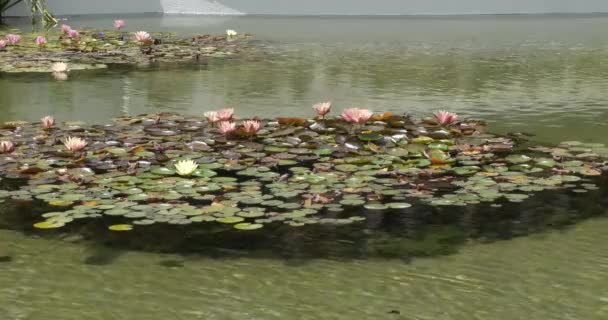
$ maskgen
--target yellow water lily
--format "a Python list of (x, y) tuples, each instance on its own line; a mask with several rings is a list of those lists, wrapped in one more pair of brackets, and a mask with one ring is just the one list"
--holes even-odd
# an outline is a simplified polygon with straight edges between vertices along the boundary
[(175, 170), (178, 175), (183, 176), (187, 176), (191, 174), (198, 168), (198, 164), (192, 160), (179, 160), (175, 165)]

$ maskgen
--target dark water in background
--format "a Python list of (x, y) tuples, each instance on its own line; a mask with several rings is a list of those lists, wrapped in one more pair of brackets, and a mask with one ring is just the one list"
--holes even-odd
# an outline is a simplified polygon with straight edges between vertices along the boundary
[[(435, 209), (424, 207), (404, 213), (369, 216), (364, 228), (280, 228), (251, 233), (228, 233), (212, 228), (152, 228), (127, 234), (110, 234), (100, 225), (77, 226), (71, 233), (40, 237), (28, 227), (36, 214), (35, 208), (5, 204), (0, 243), (0, 313), (8, 319), (461, 319), (603, 319), (608, 316), (608, 293), (604, 284), (608, 274), (608, 221), (604, 218), (606, 193), (603, 181), (601, 190), (585, 194), (543, 193), (523, 203), (494, 208), (483, 206)], [(334, 101), (337, 109), (353, 106), (422, 115), (443, 107), (467, 116), (488, 119), (494, 132), (525, 131), (535, 135), (532, 139), (548, 143), (571, 140), (608, 143), (608, 32), (608, 16), (540, 16), (409, 18), (133, 17), (127, 19), (130, 30), (173, 31), (181, 34), (222, 33), (228, 28), (255, 34), (268, 53), (267, 59), (212, 61), (209, 65), (175, 70), (142, 69), (72, 74), (69, 82), (55, 82), (48, 76), (0, 76), (0, 120), (34, 120), (51, 113), (61, 120), (109, 121), (112, 116), (167, 111), (197, 114), (229, 104), (242, 116), (311, 115), (310, 104), (326, 100)], [(73, 26), (110, 27), (113, 17), (75, 18), (68, 22)]]

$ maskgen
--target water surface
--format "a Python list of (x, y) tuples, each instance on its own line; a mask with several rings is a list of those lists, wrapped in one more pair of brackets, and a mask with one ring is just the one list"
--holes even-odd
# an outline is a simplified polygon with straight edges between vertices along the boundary
[[(580, 140), (605, 142), (605, 132), (608, 79), (608, 16), (598, 15), (550, 16), (497, 16), (430, 18), (410, 17), (374, 18), (302, 17), (296, 18), (264, 17), (218, 18), (214, 17), (134, 16), (127, 20), (130, 30), (172, 31), (185, 35), (201, 33), (222, 33), (228, 28), (251, 33), (266, 47), (269, 57), (227, 61), (211, 61), (209, 65), (173, 70), (146, 69), (138, 71), (112, 70), (108, 72), (74, 74), (68, 83), (53, 82), (50, 76), (1, 76), (0, 82), (3, 110), (0, 120), (20, 118), (34, 121), (42, 114), (52, 113), (62, 119), (94, 120), (107, 119), (117, 115), (170, 111), (198, 114), (217, 107), (232, 106), (243, 116), (271, 116), (279, 108), (283, 114), (310, 115), (309, 106), (318, 101), (333, 100), (338, 108), (356, 106), (382, 111), (407, 112), (420, 116), (438, 108), (447, 108), (466, 115), (494, 121), (496, 130), (523, 130), (538, 134), (541, 141), (557, 141), (567, 138), (567, 127), (576, 133)], [(76, 17), (67, 20), (74, 27), (107, 27), (113, 18), (101, 16), (97, 19)]]
[[(0, 314), (9, 319), (485, 319), (605, 319), (608, 315), (608, 293), (604, 285), (608, 270), (605, 206), (606, 187), (582, 196), (569, 193), (539, 195), (523, 203), (498, 210), (487, 207), (448, 209), (438, 212), (423, 208), (407, 216), (380, 216), (355, 230), (278, 230), (271, 234), (215, 236), (201, 231), (173, 229), (150, 236), (145, 234), (111, 235), (103, 227), (77, 229), (70, 233), (43, 235), (30, 229), (32, 209), (4, 206), (0, 238)], [(349, 18), (321, 17), (294, 18), (264, 17), (229, 18), (134, 16), (127, 19), (130, 30), (171, 31), (186, 35), (223, 32), (228, 28), (255, 34), (266, 55), (225, 61), (213, 60), (208, 64), (175, 69), (149, 67), (136, 70), (114, 69), (73, 74), (68, 82), (55, 82), (49, 75), (0, 75), (0, 120), (35, 120), (49, 113), (61, 120), (109, 121), (111, 117), (165, 111), (199, 115), (208, 110), (226, 106), (235, 107), (240, 116), (310, 115), (313, 102), (334, 100), (336, 110), (354, 105), (380, 111), (406, 112), (420, 117), (442, 107), (470, 117), (487, 119), (495, 132), (524, 131), (535, 135), (533, 139), (547, 143), (574, 140), (608, 143), (608, 40), (606, 15), (580, 16), (434, 17)], [(70, 17), (71, 26), (110, 27), (113, 17)]]

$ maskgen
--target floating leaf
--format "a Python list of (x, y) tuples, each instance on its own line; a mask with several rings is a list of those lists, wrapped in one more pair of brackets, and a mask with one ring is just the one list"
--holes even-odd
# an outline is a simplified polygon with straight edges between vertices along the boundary
[(118, 224), (116, 225), (112, 225), (108, 227), (109, 230), (114, 231), (131, 231), (133, 228), (133, 226), (129, 224)]
[(225, 217), (221, 217), (216, 219), (216, 221), (222, 223), (231, 224), (240, 222), (244, 221), (244, 218), (236, 216), (229, 216)]
[(528, 156), (524, 155), (510, 155), (505, 158), (505, 159), (507, 162), (515, 164), (519, 164), (529, 162), (533, 159)]
[(64, 223), (59, 221), (53, 220), (46, 220), (48, 221), (44, 221), (36, 223), (33, 226), (38, 229), (53, 229), (62, 227), (66, 224)]
[(240, 230), (254, 230), (259, 229), (263, 227), (263, 225), (258, 223), (238, 223), (234, 225), (234, 228)]

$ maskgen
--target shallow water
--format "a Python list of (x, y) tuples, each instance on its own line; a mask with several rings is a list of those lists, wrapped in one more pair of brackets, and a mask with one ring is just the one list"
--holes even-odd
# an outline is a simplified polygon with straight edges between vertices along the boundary
[[(409, 263), (392, 259), (345, 260), (326, 258), (291, 261), (273, 258), (257, 258), (247, 253), (235, 258), (216, 258), (197, 255), (162, 254), (137, 251), (120, 251), (57, 240), (41, 239), (10, 231), (1, 231), (3, 251), (11, 256), (11, 262), (0, 263), (0, 300), (0, 313), (7, 319), (183, 319), (588, 319), (605, 319), (608, 314), (608, 293), (605, 287), (605, 280), (608, 273), (607, 237), (608, 219), (595, 219), (586, 221), (568, 229), (488, 244), (466, 245), (455, 254), (418, 258)], [(95, 254), (106, 263), (90, 263)]]
[[(605, 319), (608, 315), (608, 293), (603, 284), (608, 276), (608, 240), (604, 206), (606, 187), (586, 195), (563, 194), (538, 196), (526, 202), (500, 210), (481, 207), (435, 212), (421, 210), (412, 216), (375, 218), (362, 230), (277, 230), (275, 235), (208, 236), (175, 230), (152, 237), (135, 233), (123, 238), (98, 229), (79, 229), (68, 235), (58, 234), (42, 237), (32, 230), (27, 208), (4, 210), (0, 233), (0, 315), (7, 319), (455, 319)], [(542, 16), (407, 18), (145, 17), (127, 18), (130, 30), (173, 31), (183, 34), (222, 32), (227, 28), (254, 33), (269, 56), (211, 62), (207, 65), (175, 70), (144, 69), (72, 74), (69, 82), (55, 82), (48, 76), (23, 75), (17, 76), (0, 75), (0, 120), (35, 120), (49, 113), (62, 120), (108, 121), (113, 116), (166, 111), (196, 114), (227, 105), (235, 107), (241, 116), (311, 115), (310, 104), (325, 100), (334, 100), (337, 109), (353, 106), (423, 115), (442, 107), (467, 116), (488, 119), (496, 132), (523, 131), (536, 135), (532, 139), (548, 143), (571, 140), (607, 143), (608, 69), (608, 16)], [(70, 18), (71, 26), (111, 26), (112, 17)]]

